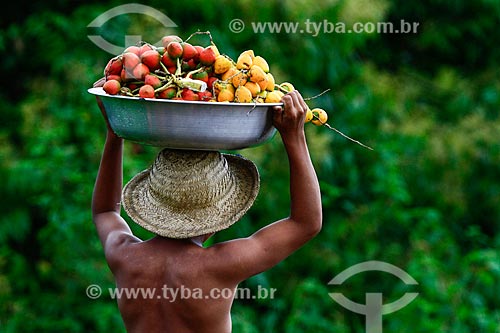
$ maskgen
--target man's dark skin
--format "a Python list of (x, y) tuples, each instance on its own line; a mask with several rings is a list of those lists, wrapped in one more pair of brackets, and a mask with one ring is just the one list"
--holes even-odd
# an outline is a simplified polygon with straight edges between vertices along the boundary
[[(290, 178), (290, 215), (259, 230), (249, 237), (215, 244), (208, 247), (201, 246), (211, 235), (204, 235), (187, 239), (172, 239), (156, 236), (146, 241), (141, 240), (132, 234), (131, 230), (120, 214), (120, 204), (122, 185), (122, 166), (123, 140), (115, 135), (108, 124), (106, 141), (92, 199), (92, 209), (93, 219), (103, 246), (107, 262), (116, 280), (117, 288), (155, 288), (158, 296), (147, 299), (139, 297), (135, 299), (120, 298), (118, 305), (128, 333), (231, 333), (231, 319), (230, 312), (235, 291), (239, 283), (248, 278), (271, 268), (287, 257), (311, 239), (320, 231), (322, 223), (322, 210), (319, 183), (308, 152), (304, 130), (304, 121), (307, 107), (298, 90), (283, 96), (284, 107), (274, 107), (273, 112), (273, 122), (280, 134), (289, 160)], [(210, 295), (210, 291), (215, 289), (222, 290), (228, 288), (233, 291), (233, 297), (195, 298), (170, 300), (160, 296), (163, 286), (180, 289), (202, 290), (204, 295)], [(106, 119), (105, 109), (98, 98), (98, 103)]]

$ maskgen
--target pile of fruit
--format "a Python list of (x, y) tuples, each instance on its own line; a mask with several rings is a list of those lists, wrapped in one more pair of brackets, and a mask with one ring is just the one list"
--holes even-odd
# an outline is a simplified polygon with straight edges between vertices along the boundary
[[(126, 48), (123, 53), (109, 60), (104, 71), (105, 82), (103, 88), (107, 94), (160, 99), (174, 99), (190, 101), (256, 103), (279, 103), (284, 94), (293, 90), (293, 85), (287, 81), (277, 85), (267, 62), (262, 56), (256, 55), (253, 50), (247, 50), (241, 53), (235, 61), (228, 56), (220, 53), (209, 32), (199, 32), (192, 35), (185, 41), (175, 35), (163, 36), (162, 41), (162, 46), (158, 47), (147, 43)], [(311, 122), (318, 126), (326, 123), (329, 115), (322, 109), (317, 108), (307, 111), (306, 122)], [(210, 45), (205, 47), (189, 43), (189, 39), (196, 34), (207, 34), (210, 38)]]
[[(220, 53), (209, 32), (196, 32), (184, 41), (178, 36), (170, 35), (162, 37), (162, 46), (158, 47), (144, 42), (139, 45), (128, 47), (119, 55), (110, 59), (104, 70), (104, 79), (103, 90), (108, 94), (157, 99), (170, 99), (190, 101), (252, 103), (279, 103), (285, 94), (294, 90), (294, 86), (287, 81), (277, 85), (267, 62), (262, 56), (256, 55), (253, 50), (247, 50), (241, 53), (235, 61), (228, 56)], [(349, 137), (328, 124), (328, 115), (326, 111), (320, 108), (307, 109), (305, 123), (310, 122), (318, 126), (324, 126), (335, 131), (344, 137), (366, 148), (371, 148)], [(205, 47), (198, 45), (192, 45), (189, 41), (195, 34), (207, 34), (210, 39), (210, 45)]]

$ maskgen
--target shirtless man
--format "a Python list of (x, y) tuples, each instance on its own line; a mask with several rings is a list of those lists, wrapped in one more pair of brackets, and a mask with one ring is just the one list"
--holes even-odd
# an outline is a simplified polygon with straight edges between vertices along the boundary
[[(283, 96), (284, 107), (274, 107), (273, 112), (273, 122), (280, 134), (288, 157), (290, 172), (290, 215), (259, 230), (249, 237), (215, 244), (207, 247), (202, 245), (214, 232), (187, 238), (171, 238), (160, 236), (144, 241), (134, 236), (124, 219), (120, 216), (122, 193), (122, 165), (123, 139), (116, 136), (109, 126), (92, 200), (93, 219), (103, 246), (107, 262), (116, 280), (117, 288), (148, 288), (159, 291), (163, 288), (188, 288), (202, 290), (208, 296), (213, 289), (233, 291), (233, 297), (178, 299), (174, 301), (160, 297), (128, 299), (123, 297), (117, 302), (128, 333), (231, 333), (231, 308), (235, 291), (239, 283), (248, 278), (271, 268), (287, 257), (311, 239), (320, 231), (322, 223), (322, 210), (319, 184), (308, 151), (304, 130), (304, 120), (307, 107), (299, 92), (295, 91)], [(98, 103), (106, 119), (105, 109), (98, 98)]]

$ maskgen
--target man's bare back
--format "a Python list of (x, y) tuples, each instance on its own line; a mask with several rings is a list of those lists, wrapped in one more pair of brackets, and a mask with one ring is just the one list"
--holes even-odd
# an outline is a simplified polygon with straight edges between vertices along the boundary
[[(191, 239), (178, 240), (159, 237), (143, 242), (127, 239), (125, 246), (127, 255), (116, 259), (113, 263), (111, 268), (116, 279), (117, 288), (142, 291), (137, 298), (132, 299), (124, 297), (117, 301), (128, 332), (217, 332), (222, 333), (231, 331), (230, 311), (233, 300), (227, 293), (228, 289), (235, 290), (236, 284), (226, 282), (215, 274), (210, 272), (211, 250), (194, 243)], [(224, 290), (224, 297), (218, 297), (223, 293), (213, 293), (212, 290)]]
[[(93, 219), (105, 251), (106, 259), (116, 280), (117, 289), (149, 290), (148, 297), (122, 298), (117, 301), (128, 333), (160, 332), (189, 333), (231, 332), (231, 321), (230, 312), (235, 291), (239, 283), (248, 278), (271, 268), (297, 250), (320, 231), (322, 218), (319, 185), (308, 152), (303, 128), (306, 105), (298, 92), (292, 92), (283, 98), (284, 108), (275, 108), (273, 121), (281, 135), (290, 164), (290, 215), (263, 228), (248, 237), (215, 244), (205, 248), (201, 244), (212, 235), (204, 235), (183, 239), (174, 239), (157, 236), (147, 241), (142, 241), (133, 235), (125, 220), (120, 216), (123, 140), (117, 137), (108, 126), (108, 132), (94, 192), (92, 205)], [(172, 292), (183, 290), (202, 292), (203, 297), (177, 297), (174, 301), (172, 294), (165, 294), (166, 287)], [(212, 290), (224, 291), (233, 290), (231, 297), (211, 297)], [(99, 103), (104, 116), (104, 107)]]

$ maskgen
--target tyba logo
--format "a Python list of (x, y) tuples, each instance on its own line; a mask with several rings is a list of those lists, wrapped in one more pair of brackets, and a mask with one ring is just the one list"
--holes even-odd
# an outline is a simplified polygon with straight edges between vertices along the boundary
[[(167, 28), (174, 28), (178, 26), (167, 16), (161, 12), (151, 7), (140, 4), (132, 3), (115, 7), (105, 12), (100, 15), (87, 25), (88, 28), (99, 28), (111, 19), (117, 16), (127, 14), (138, 14), (150, 16), (154, 18)], [(138, 35), (125, 35), (125, 46), (119, 46), (111, 43), (106, 40), (100, 35), (88, 35), (87, 37), (96, 45), (105, 51), (114, 55), (121, 53), (125, 47), (136, 44), (142, 40), (142, 36)], [(158, 41), (155, 45), (160, 43), (162, 41)]]
[[(387, 304), (383, 304), (382, 293), (366, 293), (365, 296), (366, 299), (365, 304), (359, 304), (349, 299), (340, 293), (329, 293), (329, 296), (346, 309), (356, 313), (366, 315), (365, 321), (366, 333), (382, 333), (382, 316), (399, 310), (406, 306), (418, 296), (418, 293), (406, 293), (398, 300)], [(385, 262), (377, 261), (367, 261), (362, 263), (354, 265), (343, 271), (333, 278), (328, 284), (331, 285), (340, 285), (352, 276), (362, 272), (375, 271), (387, 272), (399, 278), (407, 285), (417, 285), (418, 283), (406, 272), (395, 266)]]

